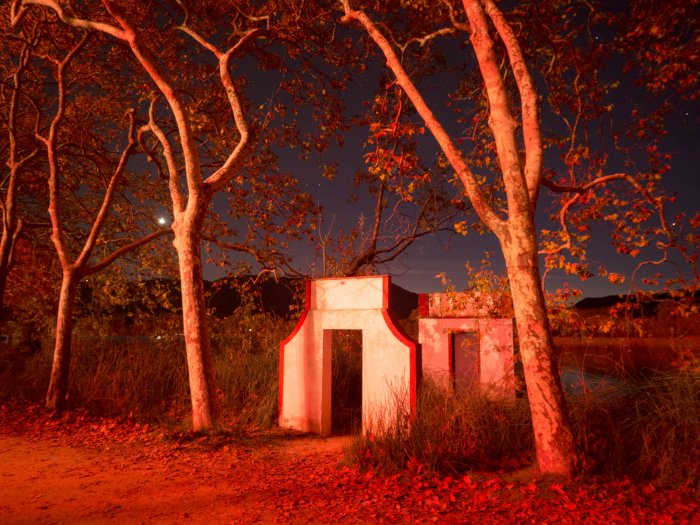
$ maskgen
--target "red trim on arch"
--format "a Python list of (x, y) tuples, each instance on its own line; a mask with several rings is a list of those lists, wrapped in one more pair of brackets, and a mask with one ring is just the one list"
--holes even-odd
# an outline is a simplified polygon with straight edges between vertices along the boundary
[(418, 385), (421, 379), (422, 369), (422, 363), (421, 348), (419, 344), (414, 341), (395, 323), (389, 310), (385, 308), (382, 312), (383, 317), (387, 326), (395, 337), (402, 343), (408, 346), (410, 354), (409, 361), (410, 373), (409, 384), (410, 396), (411, 416), (415, 418), (417, 403), (417, 393)]
[(311, 281), (307, 279), (306, 284), (306, 291), (305, 306), (300, 318), (300, 319), (293, 330), (279, 345), (284, 346), (290, 342), (294, 338), (301, 328), (305, 319), (308, 314), (310, 310), (311, 304)]
[(386, 324), (394, 336), (402, 343), (408, 346), (410, 354), (409, 359), (410, 363), (409, 378), (410, 400), (411, 417), (415, 417), (416, 413), (418, 384), (420, 381), (422, 373), (422, 357), (420, 344), (416, 343), (410, 336), (405, 333), (398, 323), (396, 323), (391, 312), (390, 305), (390, 297), (391, 277), (387, 275), (383, 277), (383, 303), (382, 314)]
[(311, 280), (306, 280), (305, 285), (305, 306), (298, 322), (293, 330), (280, 344), (279, 369), (279, 380), (278, 403), (278, 419), (282, 417), (283, 401), (284, 379), (284, 351), (285, 347), (297, 334), (303, 325), (310, 310), (311, 304)]
[(384, 275), (382, 277), (383, 295), (382, 304), (382, 308), (386, 310), (389, 308), (390, 289), (391, 281), (390, 276)]
[(408, 346), (414, 345), (412, 346), (418, 345), (410, 336), (406, 334), (400, 326), (396, 324), (389, 310), (385, 309), (382, 309), (382, 313), (386, 323), (389, 328), (397, 339), (404, 344)]
[(282, 415), (283, 407), (283, 401), (284, 379), (284, 343), (280, 343), (279, 366), (279, 374), (278, 397), (278, 424), (280, 424)]

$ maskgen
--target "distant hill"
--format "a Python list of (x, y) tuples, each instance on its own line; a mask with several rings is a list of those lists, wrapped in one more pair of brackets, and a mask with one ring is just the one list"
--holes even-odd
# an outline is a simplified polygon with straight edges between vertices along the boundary
[(205, 281), (205, 287), (207, 294), (207, 304), (217, 317), (227, 317), (233, 314), (244, 302), (241, 294), (253, 304), (256, 310), (281, 317), (289, 317), (293, 304), (297, 303), (301, 304), (303, 300), (304, 284), (304, 279), (300, 278), (281, 277), (277, 279), (268, 279), (256, 281), (252, 275), (235, 278), (224, 278), (213, 282)]
[[(594, 298), (591, 297), (585, 298), (577, 302), (574, 306), (575, 308), (580, 309), (608, 307), (630, 300), (637, 303), (637, 296), (633, 295), (619, 294), (621, 295), (611, 295)], [(671, 299), (671, 295), (667, 292), (658, 292), (651, 295), (645, 295), (643, 302), (659, 302)], [(700, 290), (694, 292), (693, 295), (694, 301), (700, 302)]]
[[(686, 297), (691, 303), (685, 302), (677, 303), (667, 291), (639, 297), (632, 295), (613, 295), (596, 298), (585, 298), (575, 304), (573, 308), (581, 318), (585, 319), (591, 333), (597, 333), (602, 330), (601, 334), (608, 335), (624, 335), (629, 333), (628, 321), (633, 320), (649, 336), (663, 337), (700, 335), (700, 315), (689, 311), (687, 306), (700, 305), (700, 292), (696, 291)], [(611, 310), (614, 306), (627, 304), (630, 308), (625, 315), (611, 316)], [(601, 327), (607, 327), (603, 331)]]
[[(641, 315), (654, 315), (662, 303), (671, 299), (671, 295), (667, 292), (659, 292), (649, 296), (645, 295), (641, 300), (635, 295), (628, 295), (624, 294), (618, 295), (612, 295), (595, 298), (585, 298), (577, 302), (573, 307), (577, 310), (586, 310), (604, 308), (608, 309), (616, 305), (628, 302), (639, 305)], [(700, 291), (696, 291), (693, 295), (693, 300), (700, 303)]]

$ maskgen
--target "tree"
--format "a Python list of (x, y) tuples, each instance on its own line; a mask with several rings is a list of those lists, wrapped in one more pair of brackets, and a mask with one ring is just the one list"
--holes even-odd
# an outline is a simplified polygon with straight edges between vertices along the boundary
[[(3, 194), (0, 204), (2, 227), (0, 242), (0, 317), (3, 310), (7, 278), (14, 262), (15, 248), (26, 221), (22, 217), (19, 209), (21, 178), (33, 168), (32, 163), (38, 152), (36, 145), (31, 139), (31, 111), (38, 102), (38, 93), (33, 92), (34, 78), (29, 77), (28, 70), (29, 64), (37, 50), (42, 29), (38, 21), (20, 36), (12, 35), (3, 29), (3, 58), (2, 71), (3, 83), (0, 95), (3, 111), (3, 126), (6, 134), (0, 148), (4, 160), (2, 164), (3, 174), (0, 184)], [(3, 28), (9, 26), (3, 19)]]
[[(659, 182), (669, 167), (658, 143), (668, 105), (662, 100), (645, 116), (638, 107), (632, 110), (623, 134), (609, 125), (614, 112), (608, 96), (620, 85), (619, 78), (607, 78), (619, 55), (645, 49), (645, 45), (628, 45), (636, 37), (660, 36), (650, 2), (636, 4), (632, 19), (645, 21), (636, 28), (629, 24), (629, 13), (597, 2), (525, 2), (513, 4), (509, 22), (493, 0), (442, 1), (436, 5), (418, 1), (354, 9), (349, 0), (342, 0), (343, 20), (358, 23), (381, 52), (389, 68), (439, 145), (482, 223), (496, 235), (504, 257), (508, 275), (532, 415), (538, 463), (544, 472), (572, 473), (578, 462), (556, 367), (539, 268), (538, 252), (544, 255), (547, 269), (559, 268), (586, 278), (589, 274), (585, 257), (585, 243), (591, 238), (590, 222), (603, 219), (612, 225), (613, 246), (621, 253), (636, 256), (649, 244), (661, 250), (662, 258), (641, 263), (657, 265), (669, 260), (670, 250), (677, 250), (693, 269), (698, 259), (679, 240), (677, 223), (666, 218), (666, 207), (672, 200), (661, 193)], [(443, 124), (444, 109), (437, 115), (430, 109), (413, 71), (427, 58), (429, 49), (438, 54), (467, 32), (476, 61), (473, 76), (468, 70), (445, 106), (472, 101), (457, 121), (468, 128), (454, 139)], [(689, 99), (695, 96), (696, 86), (682, 60), (692, 48), (693, 30), (686, 30), (660, 44), (664, 51), (659, 57), (668, 75), (682, 77)], [(535, 224), (535, 215), (542, 185), (554, 194), (553, 219), (561, 224), (559, 230), (543, 231), (540, 251)], [(554, 131), (549, 136), (543, 133), (538, 87), (544, 94), (546, 120)], [(543, 170), (545, 150), (560, 151), (560, 161)], [(622, 277), (601, 266), (599, 273), (616, 283)], [(457, 147), (464, 142), (472, 145), (471, 159)], [(642, 73), (657, 55), (643, 54)], [(642, 74), (642, 82), (653, 91), (660, 87)], [(609, 172), (609, 165), (622, 162), (626, 169)], [(620, 40), (609, 37), (621, 23)], [(674, 4), (674, 14), (683, 7)], [(615, 147), (609, 156), (608, 143)], [(438, 46), (439, 39), (450, 40)]]
[[(54, 13), (63, 23), (74, 28), (103, 34), (129, 48), (136, 67), (122, 63), (156, 91), (151, 95), (148, 124), (141, 130), (141, 142), (151, 161), (156, 161), (168, 183), (172, 206), (174, 245), (178, 255), (184, 328), (194, 429), (198, 431), (213, 428), (216, 416), (216, 397), (202, 275), (202, 232), (210, 205), (215, 195), (230, 187), (232, 200), (247, 196), (246, 183), (255, 188), (260, 167), (251, 155), (254, 146), (253, 131), (263, 131), (274, 113), (283, 114), (281, 102), (254, 126), (246, 114), (254, 114), (253, 107), (243, 95), (244, 75), (234, 79), (233, 70), (242, 57), (253, 56), (281, 71), (286, 69), (285, 60), (276, 56), (274, 46), (260, 47), (257, 40), (274, 36), (289, 47), (283, 50), (292, 60), (301, 55), (296, 32), (320, 46), (331, 43), (312, 27), (319, 24), (317, 15), (300, 11), (301, 7), (289, 4), (283, 12), (252, 4), (209, 2), (187, 5), (183, 2), (126, 6), (111, 0), (101, 2), (103, 9), (93, 6), (81, 6), (80, 13), (74, 14), (54, 0), (29, 0), (13, 2), (14, 19), (20, 20), (31, 5), (43, 6)], [(304, 208), (303, 198), (286, 195), (293, 181), (289, 181), (274, 188), (265, 198), (267, 205), (255, 211), (268, 220), (278, 209), (285, 210), (290, 206)], [(280, 141), (298, 144), (302, 150), (322, 149), (337, 126), (338, 109), (319, 119), (322, 128), (312, 144), (289, 133), (281, 132)], [(284, 84), (294, 99), (306, 98), (308, 104), (323, 106), (334, 98), (314, 93), (299, 74)], [(307, 61), (306, 73), (317, 77), (313, 62)], [(240, 214), (232, 218), (245, 223), (252, 215)], [(155, 144), (147, 144), (146, 131), (155, 138)], [(304, 225), (298, 221), (294, 226), (302, 232)], [(221, 27), (229, 28), (229, 34), (222, 34)], [(218, 136), (215, 142), (207, 141), (212, 136)], [(262, 152), (271, 152), (266, 144)]]
[[(69, 98), (69, 68), (88, 41), (88, 36), (84, 36), (76, 43), (68, 44), (68, 50), (62, 58), (55, 58), (48, 52), (41, 56), (52, 67), (56, 90), (55, 112), (45, 125), (46, 116), (38, 114), (35, 134), (36, 138), (45, 148), (48, 173), (49, 214), (51, 223), (52, 238), (62, 269), (63, 275), (57, 315), (55, 345), (52, 370), (46, 400), (47, 407), (62, 411), (66, 399), (71, 351), (72, 321), (78, 285), (82, 279), (107, 267), (122, 255), (168, 233), (163, 229), (130, 241), (120, 238), (122, 245), (100, 260), (94, 262), (93, 257), (98, 242), (109, 243), (100, 237), (110, 212), (129, 160), (136, 147), (136, 132), (133, 111), (128, 112), (128, 141), (114, 165), (112, 176), (101, 178), (101, 169), (112, 164), (109, 160), (95, 164), (96, 180), (105, 185), (101, 204), (94, 206), (81, 202), (88, 215), (95, 209), (95, 217), (78, 223), (72, 233), (72, 237), (84, 235), (85, 240), (77, 258), (72, 257), (63, 209), (65, 200), (62, 190), (64, 186), (73, 190), (77, 200), (86, 201), (81, 194), (91, 198), (97, 191), (96, 187), (90, 185), (87, 174), (81, 171), (82, 166), (73, 165), (63, 150), (70, 150), (69, 136), (75, 134), (75, 130), (88, 124), (97, 125), (94, 121), (81, 120), (80, 116), (86, 114), (98, 115), (85, 106), (87, 98)], [(120, 221), (120, 229), (127, 231), (126, 221)], [(53, 43), (50, 47), (62, 48), (62, 43)], [(63, 127), (69, 121), (68, 132)], [(70, 175), (79, 180), (70, 181)], [(46, 66), (38, 63), (39, 69)]]
[[(561, 385), (553, 358), (553, 346), (539, 272), (537, 236), (534, 221), (534, 214), (542, 177), (543, 154), (537, 95), (516, 36), (495, 4), (490, 1), (464, 0), (464, 8), (469, 24), (470, 38), (484, 84), (489, 107), (489, 124), (493, 135), (507, 200), (507, 215), (503, 217), (492, 207), (480, 186), (478, 179), (453, 141), (410, 78), (390, 41), (363, 10), (354, 10), (346, 0), (342, 4), (346, 20), (360, 23), (385, 56), (387, 64), (439, 145), (464, 186), (466, 194), (479, 218), (497, 237), (504, 255), (511, 293), (534, 429), (538, 464), (543, 472), (569, 474), (577, 469), (577, 453), (569, 424)], [(493, 27), (508, 52), (507, 58), (520, 95), (522, 116), (519, 124), (512, 110), (492, 35)], [(522, 160), (517, 139), (517, 126), (522, 126), (524, 156)]]

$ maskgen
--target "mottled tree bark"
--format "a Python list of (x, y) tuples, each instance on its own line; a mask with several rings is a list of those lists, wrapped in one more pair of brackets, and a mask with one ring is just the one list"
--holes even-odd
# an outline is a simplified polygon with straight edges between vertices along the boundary
[(569, 474), (578, 470), (578, 457), (569, 421), (558, 370), (554, 357), (554, 350), (537, 258), (537, 241), (532, 221), (512, 215), (509, 221), (509, 234), (500, 240), (505, 259), (519, 341), (520, 353), (532, 418), (538, 467), (545, 473)]
[(11, 256), (19, 230), (12, 220), (8, 218), (8, 221), (3, 220), (2, 238), (0, 241), (0, 320), (3, 316), (4, 296), (6, 285), (12, 260)]
[(192, 412), (192, 424), (195, 431), (207, 430), (215, 425), (217, 412), (214, 375), (203, 283), (201, 247), (198, 229), (185, 228), (181, 230), (174, 225), (176, 236), (174, 244), (177, 251), (181, 286), (183, 324), (187, 358)]
[(59, 411), (64, 410), (67, 397), (68, 382), (71, 357), (72, 327), (72, 321), (78, 284), (80, 280), (79, 275), (73, 268), (64, 269), (56, 321), (55, 345), (49, 385), (46, 396), (46, 406), (51, 409)]

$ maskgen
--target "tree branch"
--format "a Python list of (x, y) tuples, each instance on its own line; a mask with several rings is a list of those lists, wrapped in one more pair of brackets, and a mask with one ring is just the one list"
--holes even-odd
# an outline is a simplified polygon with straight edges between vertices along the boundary
[[(505, 184), (508, 207), (517, 216), (516, 210), (525, 207), (524, 214), (534, 210), (535, 203), (531, 198), (521, 163), (516, 134), (518, 124), (511, 112), (507, 88), (501, 74), (495, 48), (495, 44), (489, 33), (488, 19), (479, 0), (462, 0), (472, 30), (471, 39), (484, 83), (489, 105), (489, 126), (493, 132), (499, 164)], [(527, 202), (521, 202), (523, 196)]]
[(184, 32), (192, 38), (200, 45), (211, 52), (219, 62), (219, 75), (227, 96), (234, 120), (240, 136), (238, 143), (226, 160), (223, 165), (204, 181), (210, 192), (214, 193), (226, 185), (243, 163), (250, 143), (251, 136), (249, 127), (244, 115), (242, 104), (229, 70), (231, 58), (236, 54), (250, 41), (267, 33), (267, 30), (258, 28), (247, 31), (236, 43), (225, 52), (223, 52), (187, 25), (189, 13), (184, 2), (177, 0), (178, 4), (185, 13), (185, 19), (178, 29)]
[(159, 230), (143, 237), (115, 251), (98, 263), (94, 265), (85, 267), (83, 271), (83, 276), (87, 276), (96, 273), (110, 265), (120, 257), (125, 254), (135, 250), (140, 247), (160, 237), (173, 233), (172, 229), (167, 229)]
[(61, 219), (61, 202), (59, 165), (56, 142), (59, 127), (62, 121), (65, 111), (66, 98), (65, 73), (71, 61), (88, 40), (88, 33), (81, 39), (58, 64), (57, 71), (58, 99), (56, 112), (49, 127), (49, 132), (47, 137), (40, 136), (36, 137), (45, 144), (47, 152), (47, 158), (49, 166), (49, 214), (52, 225), (52, 236), (62, 268), (67, 269), (70, 265), (68, 247), (66, 242)]
[(154, 93), (149, 108), (149, 121), (148, 126), (162, 146), (165, 159), (168, 170), (169, 188), (171, 198), (173, 205), (173, 210), (176, 215), (184, 212), (186, 206), (185, 201), (185, 197), (180, 190), (179, 177), (174, 151), (167, 136), (157, 123), (155, 116), (155, 106), (156, 96)]
[(94, 221), (89, 235), (78, 258), (75, 262), (75, 267), (81, 267), (87, 264), (103, 225), (110, 210), (114, 193), (121, 177), (126, 168), (127, 162), (134, 150), (137, 144), (135, 133), (135, 127), (134, 110), (128, 110), (127, 115), (129, 120), (128, 143), (121, 155), (117, 166), (110, 180), (107, 188), (99, 211)]
[(539, 250), (540, 255), (554, 255), (563, 251), (572, 249), (572, 244), (570, 232), (568, 225), (568, 213), (572, 206), (588, 193), (596, 188), (612, 181), (621, 180), (625, 181), (635, 188), (657, 211), (662, 229), (668, 239), (668, 243), (658, 243), (657, 248), (666, 249), (674, 245), (676, 241), (676, 237), (670, 229), (665, 214), (665, 207), (662, 199), (656, 198), (640, 184), (638, 180), (626, 173), (618, 173), (599, 177), (582, 185), (560, 185), (545, 177), (541, 180), (544, 186), (557, 193), (572, 193), (576, 194), (563, 204), (559, 214), (559, 221), (563, 231), (564, 243), (549, 250)]
[(154, 82), (165, 98), (173, 114), (177, 126), (184, 158), (188, 194), (187, 207), (196, 210), (201, 209), (198, 201), (202, 198), (201, 191), (201, 172), (199, 154), (185, 106), (180, 96), (165, 72), (153, 57), (151, 51), (142, 41), (140, 32), (126, 17), (112, 0), (101, 0), (109, 13), (117, 20), (124, 30), (122, 39), (128, 43), (133, 53), (143, 68)]
[(349, 4), (349, 0), (339, 0), (345, 12), (344, 22), (354, 20), (361, 24), (383, 53), (387, 61), (388, 66), (396, 77), (397, 81), (409, 98), (440, 146), (445, 155), (465, 187), (466, 193), (480, 219), (495, 233), (500, 237), (505, 233), (505, 223), (488, 203), (480, 188), (476, 178), (447, 132), (440, 123), (408, 76), (388, 41), (377, 27), (364, 11), (352, 10)]
[(523, 136), (526, 156), (525, 169), (525, 177), (531, 203), (536, 204), (542, 176), (543, 152), (540, 124), (539, 99), (517, 38), (501, 12), (492, 0), (484, 0), (486, 10), (501, 38), (506, 48), (511, 66), (521, 99)]
[(127, 39), (126, 33), (111, 25), (100, 22), (91, 21), (73, 17), (66, 14), (64, 10), (60, 4), (54, 0), (14, 0), (11, 9), (11, 24), (14, 26), (19, 23), (25, 14), (27, 5), (36, 5), (46, 7), (54, 11), (63, 22), (73, 27), (90, 31), (99, 31), (110, 35), (116, 38), (123, 40)]

